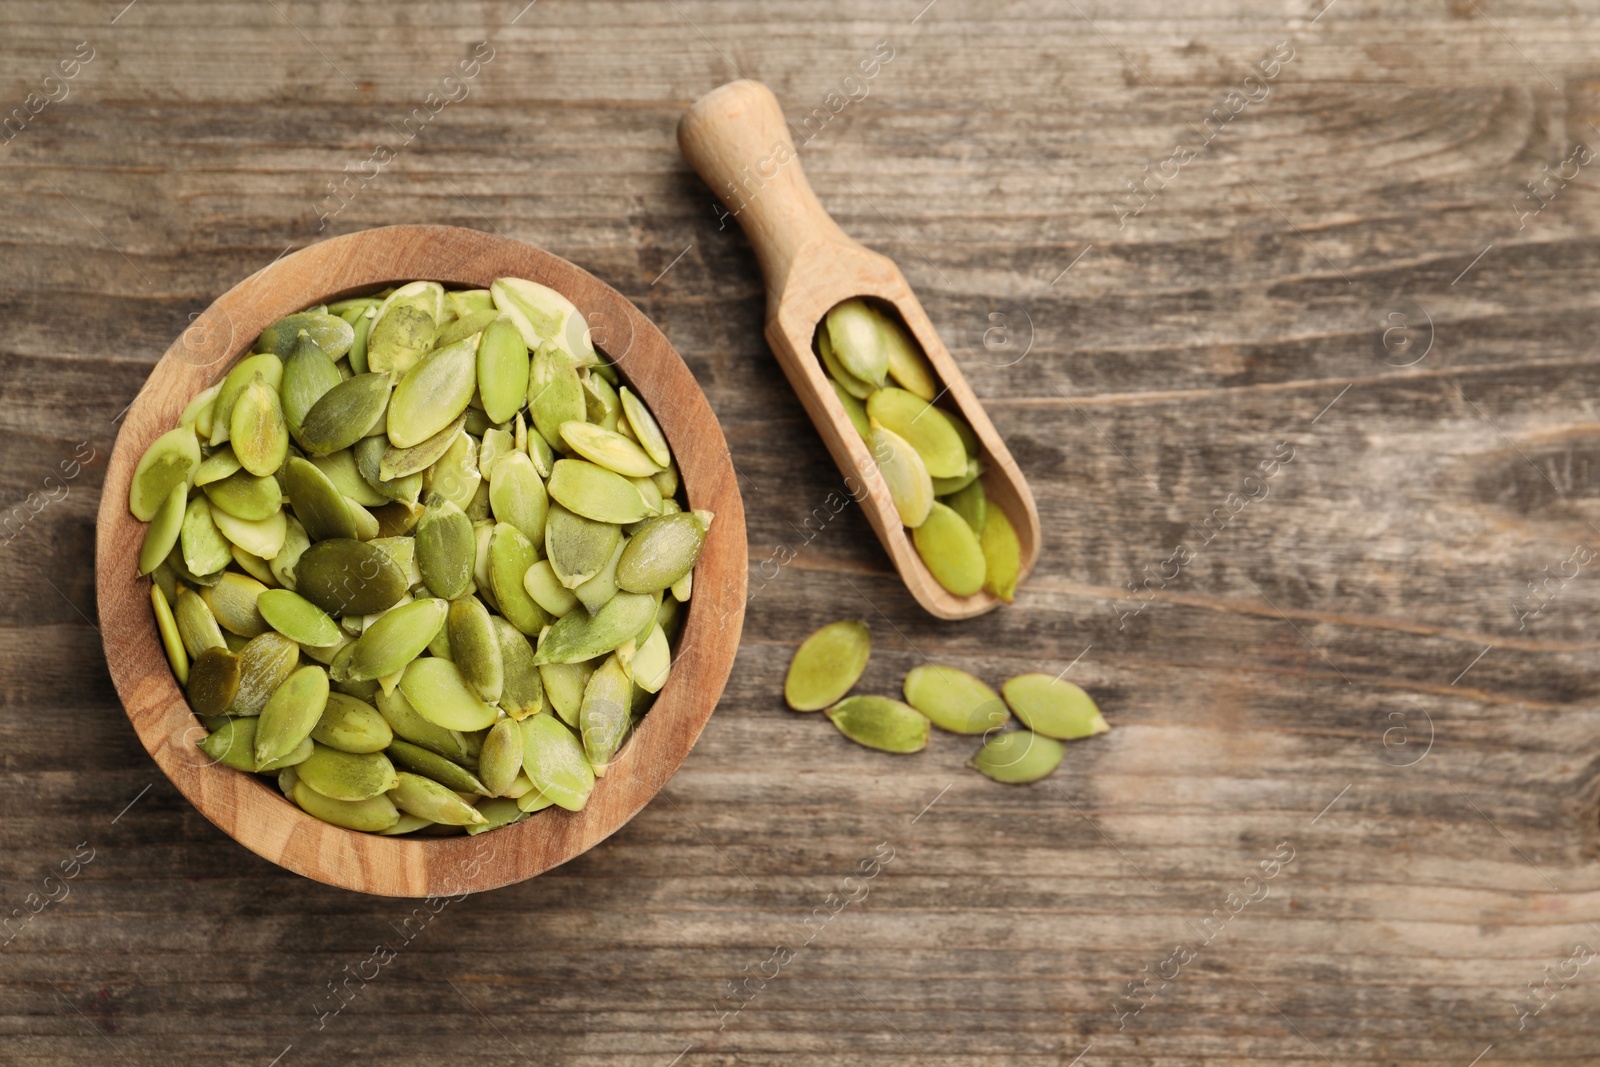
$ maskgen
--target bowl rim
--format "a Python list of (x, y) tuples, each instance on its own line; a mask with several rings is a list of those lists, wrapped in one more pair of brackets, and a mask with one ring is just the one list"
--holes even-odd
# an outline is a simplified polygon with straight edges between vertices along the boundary
[[(398, 898), (451, 896), (513, 884), (568, 861), (615, 832), (647, 804), (681, 765), (713, 712), (731, 672), (746, 609), (747, 551), (743, 506), (725, 436), (705, 394), (665, 335), (621, 293), (573, 263), (527, 243), (462, 227), (400, 224), (334, 237), (277, 259), (220, 295), (163, 354), (127, 411), (108, 462), (96, 524), (96, 598), (110, 678), (140, 741), (171, 782), (211, 822), (254, 853), (305, 877), (355, 891)], [(302, 812), (265, 778), (213, 764), (194, 744), (205, 734), (167, 664), (150, 606), (150, 579), (138, 576), (135, 562), (145, 528), (126, 507), (133, 469), (151, 440), (175, 426), (192, 396), (219, 380), (269, 323), (305, 307), (391, 284), (425, 278), (453, 287), (484, 288), (496, 277), (527, 278), (563, 292), (579, 309), (620, 371), (654, 413), (673, 451), (690, 507), (717, 512), (700, 556), (670, 678), (580, 813), (554, 808), (485, 834), (424, 839), (379, 836), (335, 827)]]

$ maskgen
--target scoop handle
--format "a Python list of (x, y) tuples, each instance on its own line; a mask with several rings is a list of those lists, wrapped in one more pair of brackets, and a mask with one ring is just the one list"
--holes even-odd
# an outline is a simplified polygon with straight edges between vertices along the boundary
[(773, 306), (785, 289), (797, 260), (810, 248), (824, 244), (858, 247), (838, 226), (818, 200), (802, 171), (787, 123), (774, 94), (760, 81), (739, 80), (717, 87), (694, 103), (679, 122), (678, 139), (683, 155), (741, 225), (758, 256)]

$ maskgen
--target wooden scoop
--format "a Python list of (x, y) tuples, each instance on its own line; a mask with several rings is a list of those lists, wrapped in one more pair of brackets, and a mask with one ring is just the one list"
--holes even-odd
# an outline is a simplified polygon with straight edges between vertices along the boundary
[(694, 103), (680, 122), (677, 135), (683, 155), (740, 222), (760, 260), (768, 292), (766, 338), (841, 471), (865, 488), (858, 498), (880, 540), (912, 594), (929, 613), (951, 620), (987, 613), (1002, 602), (985, 591), (966, 597), (953, 595), (938, 583), (918, 554), (870, 454), (831, 387), (812, 345), (818, 324), (832, 307), (851, 297), (876, 298), (894, 306), (937, 372), (945, 391), (938, 403), (951, 405), (970, 425), (981, 443), (982, 481), (990, 506), (1000, 506), (1015, 529), (1021, 548), (1021, 578), (1030, 573), (1039, 553), (1040, 527), (1034, 500), (1024, 477), (895, 263), (848, 237), (820, 204), (802, 172), (783, 114), (773, 93), (760, 82), (743, 80), (722, 85)]

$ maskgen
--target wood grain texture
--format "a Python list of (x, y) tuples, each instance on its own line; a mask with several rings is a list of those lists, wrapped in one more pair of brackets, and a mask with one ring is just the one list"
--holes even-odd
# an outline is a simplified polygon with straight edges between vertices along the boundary
[[(391, 226), (335, 238), (279, 259), (223, 293), (168, 350), (125, 415), (108, 465), (96, 523), (96, 597), (109, 671), (140, 740), (177, 789), (223, 831), (267, 860), (331, 885), (383, 896), (444, 897), (498, 888), (564, 863), (610, 835), (649, 802), (681, 764), (709, 719), (733, 663), (742, 624), (747, 562), (742, 505), (726, 442), (693, 376), (658, 329), (614, 289), (566, 261), (525, 244), (461, 227)], [(153, 440), (174, 426), (192, 397), (222, 379), (266, 327), (296, 310), (424, 277), (454, 287), (484, 289), (499, 277), (525, 278), (549, 286), (572, 300), (623, 376), (653, 410), (675, 453), (689, 506), (716, 514), (695, 569), (695, 585), (667, 684), (582, 811), (525, 820), (494, 835), (433, 840), (389, 838), (334, 827), (300, 811), (266, 778), (232, 772), (196, 749), (204, 735), (169, 668), (149, 611), (149, 581), (136, 575), (144, 527), (125, 506), (135, 465)]]
[[(1600, 533), (1599, 203), (1591, 165), (1531, 216), (1527, 185), (1600, 136), (1599, 23), (1590, 7), (1525, 0), (1340, 0), (1324, 15), (1298, 0), (936, 2), (861, 4), (740, 0), (450, 5), (159, 2), (23, 2), (0, 4), (0, 93), (15, 107), (85, 38), (97, 57), (0, 152), (0, 495), (29, 514), (0, 565), (0, 925), (85, 841), (95, 858), (0, 949), (0, 1061), (22, 1065), (439, 1063), (625, 1065), (1062, 1065), (1127, 1064), (1470, 1065), (1593, 1063), (1600, 1032), (1600, 973), (1592, 961), (1521, 1030), (1516, 1010), (1600, 923), (1600, 684), (1595, 671), (1600, 585), (1587, 565), (1520, 624), (1512, 606)], [(119, 415), (194, 314), (289, 247), (393, 222), (463, 225), (548, 248), (615, 286), (659, 325), (696, 375), (725, 429), (748, 512), (750, 610), (725, 696), (684, 766), (655, 800), (607, 842), (537, 879), (439, 907), (366, 898), (285, 873), (219, 833), (158, 771), (127, 724), (94, 631), (93, 522)], [(764, 288), (750, 247), (679, 155), (673, 129), (693, 99), (737, 76), (761, 79), (801, 124), (852, 76), (869, 91), (796, 140), (819, 200), (851, 236), (898, 263), (1036, 492), (1047, 548), (1014, 606), (961, 624), (935, 621), (913, 604), (857, 507), (834, 510), (841, 478), (763, 340)], [(987, 677), (1063, 667), (1101, 700), (1113, 732), (1075, 746), (1049, 786), (1004, 789), (961, 769), (974, 744), (945, 735), (901, 760), (861, 750), (780, 701), (786, 657), (812, 627), (848, 615), (868, 618), (878, 641), (863, 689), (889, 694), (927, 656)], [(1120, 225), (1115, 203), (1182, 144), (1282, 40), (1296, 55), (1140, 212)], [(1124, 998), (1287, 840), (1296, 858), (1135, 1016)], [(482, 40), (496, 56), (408, 145), (396, 128)], [(1294, 457), (1206, 542), (1205, 521), (1282, 442)], [(885, 841), (896, 851), (860, 898), (823, 923), (847, 876)], [(1180, 543), (1194, 556), (1139, 612), (1125, 585), (1158, 573)], [(1382, 343), (1395, 311), (1431, 350), (1418, 363)], [(318, 213), (335, 179), (359, 190), (319, 234)], [(350, 178), (381, 142), (397, 153), (375, 179)], [(858, 66), (882, 39), (895, 53), (871, 80)], [(780, 941), (797, 953), (773, 979), (769, 960)]]

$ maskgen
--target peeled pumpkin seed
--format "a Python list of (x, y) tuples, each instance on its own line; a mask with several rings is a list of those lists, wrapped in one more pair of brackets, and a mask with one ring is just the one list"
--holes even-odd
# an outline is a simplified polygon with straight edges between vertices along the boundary
[(921, 456), (931, 477), (945, 478), (958, 476), (967, 469), (967, 454), (961, 438), (944, 412), (911, 393), (898, 388), (888, 387), (874, 392), (866, 401), (868, 415), (907, 441)]
[(295, 566), (295, 591), (332, 616), (373, 614), (391, 607), (405, 594), (408, 584), (405, 575), (385, 551), (368, 543), (346, 538), (334, 538), (311, 545), (302, 552)]
[(334, 314), (316, 311), (304, 311), (285, 317), (267, 328), (258, 338), (255, 348), (255, 352), (270, 352), (287, 360), (302, 342), (302, 336), (317, 348), (331, 362), (344, 356), (350, 349), (354, 339), (352, 326)]
[(256, 605), (258, 611), (269, 626), (302, 646), (324, 647), (339, 644), (342, 635), (336, 623), (321, 609), (295, 592), (282, 589), (268, 589), (257, 596)]
[(403, 448), (415, 447), (442, 431), (466, 410), (476, 387), (476, 344), (469, 338), (446, 347), (434, 349), (421, 357), (396, 384), (388, 402), (387, 435), (392, 447)]
[(537, 548), (518, 529), (506, 523), (497, 523), (491, 536), (489, 550), (489, 570), (490, 586), (501, 615), (526, 635), (535, 635), (551, 620), (528, 594), (523, 583), (524, 575), (537, 559)]
[[(500, 317), (500, 313), (491, 307), (487, 308), (476, 308), (467, 310), (465, 314), (458, 312), (456, 318), (440, 330), (434, 342), (435, 348), (442, 348), (482, 333), (488, 325)], [(446, 292), (447, 303), (453, 294)]]
[(305, 417), (315, 402), (343, 380), (336, 364), (315, 341), (308, 335), (299, 338), (285, 359), (281, 399), (285, 423), (296, 440), (300, 440), (300, 428)]
[(593, 577), (609, 562), (622, 535), (617, 525), (581, 517), (556, 503), (549, 508), (546, 520), (545, 545), (546, 555), (556, 576), (565, 587), (572, 589)]
[(470, 731), (482, 730), (492, 725), (496, 718), (495, 709), (481, 700), (469, 687), (454, 664), (438, 658), (414, 659), (405, 669), (398, 688), (418, 714), (435, 725), (451, 730)]
[(179, 592), (173, 608), (176, 624), (186, 650), (191, 658), (197, 657), (208, 648), (226, 648), (220, 627), (209, 608), (198, 594), (184, 586)]
[(553, 347), (573, 365), (585, 365), (598, 362), (587, 324), (575, 305), (559, 292), (538, 283), (522, 279), (502, 278), (491, 284), (490, 291), (495, 306), (507, 315), (517, 327), (528, 349), (534, 351), (542, 347)]
[(613, 431), (588, 422), (570, 421), (560, 426), (562, 438), (571, 450), (597, 466), (626, 477), (647, 477), (660, 471), (663, 467), (653, 461), (640, 445)]
[(336, 538), (354, 539), (358, 533), (356, 519), (348, 501), (327, 476), (307, 459), (291, 456), (284, 467), (284, 489), (295, 514), (312, 542)]
[(215, 585), (201, 590), (200, 595), (222, 628), (244, 637), (253, 638), (267, 632), (268, 626), (258, 610), (256, 598), (267, 589), (262, 583), (246, 575), (228, 572)]
[(187, 503), (179, 538), (185, 563), (190, 570), (197, 573), (211, 573), (224, 569), (232, 558), (232, 547), (213, 521), (211, 507), (205, 496), (198, 495)]
[(623, 421), (619, 397), (611, 383), (601, 374), (595, 373), (598, 368), (589, 368), (589, 373), (580, 375), (580, 382), (584, 389), (586, 417), (588, 423), (606, 431), (619, 432)]
[(491, 797), (502, 797), (506, 795), (522, 770), (523, 739), (521, 729), (514, 719), (502, 719), (493, 726), (485, 737), (479, 760), (479, 778)]
[(163, 591), (159, 585), (152, 583), (151, 588), (152, 607), (156, 618), (158, 631), (168, 661), (180, 686), (187, 683), (189, 671), (189, 658), (170, 606)]
[(544, 693), (556, 715), (569, 726), (576, 728), (583, 694), (589, 680), (598, 664), (589, 660), (566, 664), (543, 664), (538, 666)]
[(562, 425), (569, 422), (582, 422), (587, 417), (582, 385), (572, 364), (562, 356), (548, 349), (530, 349), (532, 352), (528, 393), (529, 410), (534, 428), (553, 447), (568, 448), (560, 432)]
[(785, 683), (785, 701), (795, 711), (815, 711), (830, 707), (846, 695), (865, 671), (871, 652), (871, 633), (866, 623), (856, 620), (840, 620), (814, 631), (798, 648), (790, 664)]
[(1065, 747), (1060, 741), (1026, 730), (999, 733), (988, 739), (967, 764), (995, 781), (1010, 784), (1023, 784), (1038, 781), (1053, 772), (1063, 759)]
[(629, 540), (618, 563), (616, 580), (619, 588), (634, 593), (652, 593), (668, 588), (691, 571), (702, 550), (707, 532), (702, 516), (697, 513), (678, 513), (649, 519), (640, 524)]
[(869, 443), (870, 425), (865, 406), (862, 401), (850, 393), (835, 379), (829, 377), (829, 383), (850, 421), (864, 442)]
[(635, 684), (647, 693), (658, 693), (669, 677), (672, 658), (670, 646), (665, 632), (659, 623), (651, 626), (649, 635), (638, 647), (633, 657), (629, 670)]
[(524, 575), (524, 588), (537, 604), (553, 617), (559, 618), (579, 606), (578, 598), (556, 576), (548, 558), (534, 563)]
[(880, 315), (858, 297), (840, 303), (828, 312), (825, 319), (826, 329), (834, 355), (850, 374), (875, 386), (882, 387), (888, 368), (888, 352), (879, 326)]
[(277, 390), (267, 384), (263, 376), (258, 373), (238, 396), (231, 415), (230, 434), (233, 451), (244, 469), (258, 476), (272, 474), (282, 466), (288, 447), (288, 434)]
[(820, 359), (829, 378), (837, 384), (839, 388), (860, 400), (866, 400), (878, 387), (871, 382), (857, 377), (841, 364), (834, 350), (824, 323), (817, 336), (817, 344)]
[(945, 498), (945, 503), (965, 520), (975, 534), (981, 534), (984, 528), (987, 508), (987, 500), (981, 482), (973, 481), (969, 485)]
[(256, 772), (257, 766), (254, 751), (257, 720), (252, 718), (228, 720), (222, 725), (197, 742), (197, 746), (213, 761), (244, 772)]
[(465, 318), (469, 315), (486, 311), (494, 311), (499, 314), (495, 306), (491, 292), (487, 289), (468, 289), (466, 290), (446, 290), (445, 297), (448, 305), (454, 308), (456, 315), (461, 318)]
[(543, 542), (548, 505), (547, 491), (531, 460), (522, 453), (512, 453), (497, 459), (489, 482), (489, 501), (495, 521), (512, 524), (535, 544)]
[(936, 501), (932, 505), (928, 518), (913, 531), (913, 542), (920, 556), (936, 580), (947, 590), (957, 596), (971, 596), (983, 587), (986, 570), (985, 559), (977, 538), (963, 518), (945, 504)]
[(401, 816), (388, 796), (381, 794), (361, 801), (351, 802), (329, 797), (312, 788), (302, 779), (297, 769), (296, 781), (293, 787), (293, 800), (300, 808), (321, 821), (352, 830), (371, 832), (380, 832), (396, 824)]
[(392, 499), (376, 489), (361, 475), (355, 456), (353, 447), (323, 456), (312, 457), (311, 462), (335, 487), (346, 499), (365, 508), (381, 507)]
[(199, 463), (194, 472), (193, 484), (198, 487), (219, 481), (240, 470), (241, 465), (230, 445), (223, 445)]
[(932, 479), (935, 497), (943, 497), (956, 493), (965, 488), (979, 477), (983, 468), (977, 459), (969, 455), (966, 470), (960, 475), (954, 478), (940, 478)]
[(285, 524), (285, 538), (281, 549), (275, 556), (268, 560), (268, 564), (274, 576), (283, 587), (295, 590), (297, 583), (297, 567), (300, 557), (309, 545), (309, 539), (306, 535), (303, 527), (296, 518), (286, 517)]
[(263, 709), (257, 725), (254, 753), (257, 764), (265, 765), (288, 755), (311, 735), (312, 730), (321, 718), (326, 707), (329, 695), (328, 674), (319, 666), (307, 666), (295, 670), (274, 692)]
[(388, 500), (399, 502), (416, 503), (420, 497), (423, 479), (420, 472), (393, 478), (382, 477), (382, 464), (389, 447), (387, 437), (381, 433), (360, 439), (349, 451), (354, 458), (358, 474), (374, 492)]
[(502, 661), (503, 684), (498, 704), (513, 719), (520, 720), (541, 711), (544, 706), (542, 677), (528, 638), (501, 617), (493, 616), (492, 622)]
[(427, 440), (416, 446), (406, 449), (388, 447), (380, 460), (379, 473), (383, 480), (398, 480), (414, 475), (419, 475), (445, 455), (462, 432), (467, 418), (464, 413), (455, 421)]
[(327, 696), (325, 710), (310, 733), (311, 740), (339, 751), (360, 754), (383, 751), (389, 747), (394, 738), (393, 730), (377, 710), (365, 702), (343, 693), (331, 692)]
[[(220, 391), (222, 383), (219, 381), (196, 395), (186, 406), (179, 418), (178, 422), (179, 426), (197, 426), (202, 414), (208, 411), (213, 407), (215, 399)], [(208, 431), (200, 435), (206, 437), (210, 436)]]
[(619, 388), (619, 400), (624, 418), (640, 446), (657, 468), (665, 469), (672, 463), (672, 457), (667, 440), (658, 423), (643, 401), (627, 387)]
[(209, 441), (213, 447), (229, 440), (233, 409), (240, 395), (258, 374), (275, 390), (281, 386), (283, 362), (275, 353), (263, 353), (248, 356), (235, 365), (224, 379), (213, 409), (213, 423)]
[(193, 710), (200, 715), (220, 715), (233, 704), (239, 691), (241, 679), (241, 659), (223, 645), (202, 650), (192, 661), (185, 684), (187, 697)]
[(1020, 573), (1021, 549), (1016, 533), (1005, 513), (998, 506), (989, 506), (986, 510), (984, 527), (979, 540), (986, 567), (984, 588), (1006, 603), (1013, 603)]
[[(616, 575), (618, 565), (628, 542), (623, 541), (618, 544), (611, 560), (593, 577), (578, 586), (573, 592), (576, 598), (588, 613), (592, 615), (614, 596), (618, 590)], [(526, 588), (526, 575), (523, 586)]]
[(693, 581), (693, 571), (684, 575), (670, 586), (668, 591), (672, 597), (683, 603), (688, 602), (691, 596)]
[[(247, 641), (237, 654), (239, 678), (234, 697), (223, 713), (234, 716), (258, 716), (273, 693), (294, 670), (297, 664), (299, 649), (295, 643), (273, 631), (268, 631)], [(195, 672), (191, 667), (191, 683)]]
[(170, 497), (175, 487), (181, 485), (187, 489), (201, 460), (199, 443), (193, 428), (181, 426), (158, 437), (146, 450), (138, 462), (131, 480), (129, 506), (134, 516), (145, 523), (151, 521), (161, 507)]
[(485, 413), (492, 423), (503, 423), (511, 419), (522, 407), (526, 398), (530, 367), (529, 350), (516, 325), (509, 319), (495, 315), (483, 327), (476, 354), (478, 386)]
[(519, 808), (516, 800), (503, 797), (496, 797), (484, 801), (477, 805), (476, 809), (483, 818), (482, 822), (467, 827), (467, 834), (474, 835), (518, 822), (527, 817)]
[(903, 754), (919, 751), (927, 745), (930, 721), (914, 708), (899, 701), (880, 696), (854, 696), (846, 698), (826, 709), (825, 714), (845, 736), (865, 746), (883, 751)]
[(271, 561), (278, 555), (286, 542), (288, 529), (286, 515), (281, 509), (264, 519), (251, 521), (238, 518), (219, 508), (212, 508), (212, 519), (219, 531), (233, 544), (260, 558)]
[(469, 433), (458, 434), (442, 457), (435, 463), (424, 483), (431, 492), (448, 498), (464, 511), (469, 511), (481, 482), (481, 475), (478, 469), (475, 440)]
[(614, 652), (591, 676), (585, 688), (579, 711), (579, 730), (586, 757), (596, 776), (602, 776), (618, 750), (629, 726), (632, 680)]
[(1046, 737), (1066, 740), (1079, 739), (1106, 732), (1110, 729), (1093, 699), (1079, 686), (1044, 673), (1030, 673), (1011, 678), (1002, 687), (1005, 701), (1028, 729)]
[(921, 348), (904, 327), (890, 314), (878, 313), (881, 341), (887, 357), (888, 376), (902, 388), (931, 403), (939, 392), (938, 380), (931, 365)]
[(998, 693), (971, 674), (956, 668), (935, 664), (923, 664), (909, 671), (902, 684), (906, 701), (941, 729), (958, 734), (978, 734), (1003, 725), (1009, 717), (1009, 711)]
[(442, 286), (432, 282), (418, 281), (399, 287), (378, 307), (368, 341), (367, 359), (370, 370), (399, 377), (411, 368), (435, 343), (443, 313), (444, 298)]
[(173, 486), (166, 500), (154, 515), (146, 529), (138, 560), (138, 573), (142, 576), (150, 573), (171, 555), (180, 538), (186, 512), (187, 486), (180, 483)]
[(396, 772), (389, 758), (382, 753), (355, 754), (343, 752), (316, 744), (311, 757), (296, 765), (298, 783), (330, 798), (350, 802), (365, 800), (381, 795), (394, 788), (397, 783)]
[(444, 624), (448, 608), (447, 602), (439, 598), (427, 598), (394, 608), (367, 626), (352, 648), (348, 663), (341, 675), (348, 679), (357, 681), (379, 679), (407, 668), (425, 650)]
[(271, 588), (277, 588), (279, 584), (267, 561), (235, 545), (229, 545), (229, 554), (232, 561), (247, 574)]
[(432, 821), (407, 813), (401, 813), (395, 823), (384, 829), (375, 832), (381, 836), (395, 836), (413, 833), (419, 830), (435, 826)]
[(474, 762), (478, 750), (474, 743), (459, 731), (438, 726), (421, 716), (412, 706), (400, 689), (387, 693), (380, 692), (375, 695), (376, 707), (396, 736), (459, 763)]
[(868, 445), (878, 470), (888, 490), (902, 524), (914, 529), (926, 520), (934, 500), (932, 482), (922, 458), (908, 442), (873, 419), (869, 424)]
[(573, 663), (609, 653), (639, 633), (654, 616), (657, 601), (649, 595), (618, 592), (593, 617), (584, 612), (573, 612), (559, 619), (541, 634), (535, 652), (537, 663)]
[(435, 823), (453, 826), (466, 826), (486, 822), (484, 816), (444, 785), (411, 772), (400, 772), (395, 786), (389, 794), (396, 807), (400, 810)]
[(523, 733), (523, 766), (539, 795), (568, 810), (581, 810), (585, 805), (594, 786), (595, 774), (578, 739), (559, 721), (549, 715), (537, 715), (520, 721), (519, 726)]
[(280, 510), (283, 500), (280, 484), (274, 475), (257, 476), (242, 469), (203, 486), (205, 497), (217, 509), (244, 521), (257, 521), (269, 519)]
[(415, 529), (415, 552), (422, 579), (430, 591), (442, 597), (453, 600), (463, 595), (472, 582), (476, 555), (476, 538), (472, 524), (458, 506), (443, 497), (435, 497), (427, 506)]
[(402, 740), (391, 742), (386, 751), (392, 763), (404, 769), (437, 782), (450, 790), (482, 796), (494, 795), (479, 777), (458, 764), (430, 750)]
[(468, 595), (449, 603), (446, 621), (451, 658), (470, 688), (486, 703), (494, 704), (500, 699), (504, 683), (504, 666), (499, 643), (489, 612), (476, 597)]
[(388, 405), (390, 393), (390, 382), (387, 375), (378, 373), (357, 374), (339, 383), (322, 395), (306, 413), (301, 423), (299, 439), (309, 454), (326, 455), (352, 446), (376, 428)]

